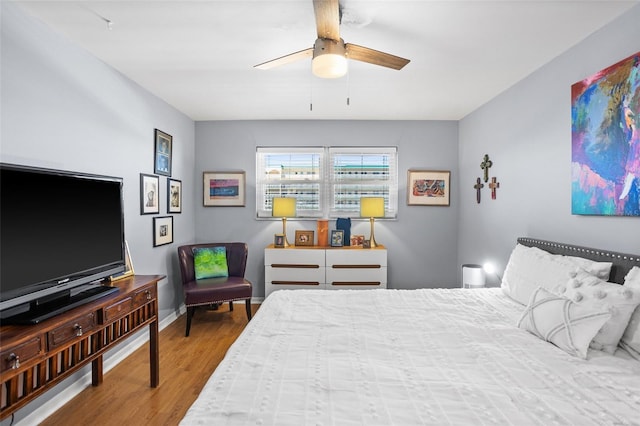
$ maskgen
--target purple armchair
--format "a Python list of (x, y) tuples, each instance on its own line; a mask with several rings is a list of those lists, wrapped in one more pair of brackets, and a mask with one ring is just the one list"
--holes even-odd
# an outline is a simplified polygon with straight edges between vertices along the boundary
[[(185, 245), (178, 247), (178, 253), (181, 271), (184, 299), (187, 310), (186, 336), (189, 336), (191, 321), (197, 306), (217, 306), (229, 301), (230, 312), (233, 310), (233, 300), (245, 300), (246, 312), (249, 321), (252, 317), (251, 310), (252, 283), (244, 278), (248, 253), (247, 244), (238, 242), (230, 243), (209, 243)], [(214, 278), (195, 280), (195, 274), (193, 248), (220, 247), (226, 247), (226, 253), (229, 276), (225, 278)]]

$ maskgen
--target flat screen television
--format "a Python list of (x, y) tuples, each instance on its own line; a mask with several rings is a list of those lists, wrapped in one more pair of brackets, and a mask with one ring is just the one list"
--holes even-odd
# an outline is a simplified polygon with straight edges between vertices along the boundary
[(123, 182), (121, 178), (0, 163), (0, 322), (10, 323), (17, 318), (19, 323), (34, 323), (65, 310), (65, 306), (80, 304), (84, 299), (91, 300), (109, 290), (94, 283), (125, 271), (125, 248), (123, 194)]

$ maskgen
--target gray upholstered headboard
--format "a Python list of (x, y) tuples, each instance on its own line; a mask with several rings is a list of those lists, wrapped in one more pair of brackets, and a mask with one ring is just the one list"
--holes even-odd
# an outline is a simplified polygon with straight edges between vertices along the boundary
[(615, 252), (604, 250), (549, 241), (541, 240), (525, 237), (519, 237), (516, 242), (529, 247), (536, 247), (551, 253), (564, 255), (581, 257), (596, 261), (607, 262), (612, 262), (613, 264), (609, 281), (621, 284), (623, 284), (625, 276), (632, 267), (636, 266), (640, 267), (640, 255)]

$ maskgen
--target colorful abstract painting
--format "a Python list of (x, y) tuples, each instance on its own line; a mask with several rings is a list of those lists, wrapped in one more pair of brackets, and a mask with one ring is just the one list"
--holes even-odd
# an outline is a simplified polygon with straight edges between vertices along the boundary
[(640, 216), (640, 52), (631, 56), (579, 82), (572, 85), (572, 213), (582, 215)]

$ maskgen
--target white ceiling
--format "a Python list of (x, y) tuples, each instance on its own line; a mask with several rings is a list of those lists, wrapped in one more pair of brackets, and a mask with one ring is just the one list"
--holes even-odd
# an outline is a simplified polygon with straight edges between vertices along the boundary
[(398, 71), (354, 61), (349, 62), (349, 75), (340, 79), (324, 80), (312, 76), (310, 59), (269, 70), (254, 69), (253, 65), (313, 46), (317, 36), (312, 0), (248, 0), (155, 1), (151, 0), (87, 1), (17, 1), (25, 10), (195, 120), (280, 119), (404, 119), (413, 120), (460, 119), (628, 10), (639, 1), (501, 0), (494, 1), (424, 0), (380, 0), (374, 1), (340, 0), (343, 11), (341, 35), (345, 41), (411, 59), (410, 64)]

